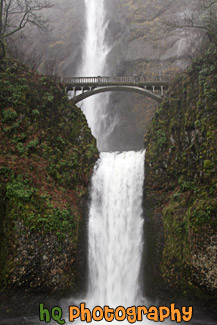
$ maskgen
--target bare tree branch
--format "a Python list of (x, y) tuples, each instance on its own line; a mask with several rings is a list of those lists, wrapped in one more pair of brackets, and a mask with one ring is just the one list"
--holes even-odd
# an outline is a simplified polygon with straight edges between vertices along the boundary
[(0, 24), (2, 24), (2, 28), (0, 30), (2, 37), (6, 38), (14, 34), (25, 27), (28, 24), (32, 24), (36, 26), (45, 30), (46, 21), (42, 19), (38, 12), (46, 8), (50, 8), (53, 6), (50, 1), (46, 0), (0, 0), (0, 3), (2, 7), (2, 11), (0, 11), (1, 16), (0, 19)]
[(204, 8), (209, 9), (214, 5), (217, 3), (217, 0), (203, 0)]
[[(53, 6), (51, 0), (0, 0), (0, 40), (1, 48), (3, 48), (5, 39), (8, 38), (26, 27), (27, 24), (36, 26), (44, 31), (46, 31), (48, 28), (46, 20), (42, 18), (42, 16), (38, 13), (43, 9), (50, 8)], [(1, 50), (0, 56), (6, 52)]]
[(177, 20), (171, 21), (166, 21), (165, 23), (169, 28), (174, 29), (186, 29), (191, 28), (197, 30), (201, 30), (205, 32), (208, 37), (210, 41), (214, 41), (215, 42), (217, 41), (216, 37), (217, 31), (217, 0), (203, 0), (202, 3), (202, 8), (196, 12), (195, 12), (191, 14), (187, 14)]

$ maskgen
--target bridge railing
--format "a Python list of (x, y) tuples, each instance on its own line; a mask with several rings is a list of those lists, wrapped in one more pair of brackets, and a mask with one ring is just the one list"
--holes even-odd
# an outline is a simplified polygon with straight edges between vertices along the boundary
[(159, 76), (155, 76), (131, 77), (117, 77), (113, 76), (115, 77), (77, 77), (71, 78), (67, 77), (63, 78), (63, 82), (66, 84), (94, 84), (130, 84), (149, 83), (168, 83), (169, 79), (166, 77)]
[(53, 79), (58, 82), (62, 82), (66, 85), (101, 85), (99, 84), (106, 85), (114, 85), (112, 84), (119, 85), (123, 85), (150, 84), (168, 84), (169, 82), (169, 77), (165, 76), (156, 76), (126, 77), (120, 77), (116, 76), (112, 77), (100, 77), (102, 76), (94, 77), (63, 77), (49, 76)]

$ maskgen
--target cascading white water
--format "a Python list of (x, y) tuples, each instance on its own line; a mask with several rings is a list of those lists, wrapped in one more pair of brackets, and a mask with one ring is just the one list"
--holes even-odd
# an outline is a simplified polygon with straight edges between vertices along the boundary
[[(86, 307), (92, 310), (97, 306), (103, 307), (107, 306), (114, 309), (122, 305), (125, 309), (132, 306), (138, 306), (144, 304), (148, 307), (147, 300), (142, 295), (139, 279), (143, 247), (143, 211), (142, 207), (143, 195), (144, 169), (145, 151), (136, 152), (130, 151), (126, 152), (101, 153), (98, 161), (95, 167), (92, 179), (91, 198), (91, 203), (89, 213), (88, 238), (88, 264), (89, 268), (88, 281), (88, 291), (86, 299)], [(144, 316), (141, 324), (149, 324), (153, 322)], [(108, 323), (104, 318), (102, 321), (92, 322), (103, 324)], [(128, 320), (123, 320), (122, 324), (129, 324)], [(114, 319), (112, 323), (120, 323)], [(169, 324), (166, 320), (164, 324)]]
[(86, 10), (86, 26), (87, 24), (84, 46), (84, 53), (83, 57), (84, 59), (82, 63), (82, 73), (86, 76), (90, 76), (97, 75), (101, 73), (105, 70), (105, 65), (106, 57), (108, 50), (107, 46), (105, 42), (105, 35), (106, 27), (104, 7), (104, 0), (85, 0)]
[[(105, 35), (107, 26), (105, 16), (104, 4), (104, 0), (85, 0), (86, 12), (86, 35), (84, 45), (83, 57), (81, 69), (78, 74), (85, 77), (107, 75), (106, 64), (106, 59), (109, 49), (105, 41)], [(86, 116), (89, 125), (91, 129), (93, 134), (97, 139), (99, 149), (101, 149), (99, 144), (103, 142), (101, 140), (105, 135), (105, 127), (104, 127), (106, 112), (106, 108), (108, 101), (108, 94), (101, 94), (88, 98), (88, 100), (84, 100), (81, 107)]]
[[(89, 271), (88, 278), (88, 292), (85, 300), (88, 308), (92, 309), (96, 306), (109, 306), (113, 308), (120, 306), (126, 307), (141, 304), (142, 298), (139, 283), (139, 274), (141, 263), (143, 240), (142, 200), (144, 175), (144, 158), (145, 152), (129, 152), (100, 153), (100, 158), (95, 167), (94, 174), (92, 179), (91, 202), (89, 214), (88, 237), (88, 249), (89, 253), (88, 260)], [(91, 76), (106, 75), (106, 60), (109, 50), (105, 42), (106, 25), (103, 0), (85, 0), (87, 29), (85, 41), (82, 71), (82, 76)], [(82, 107), (92, 131), (98, 141), (98, 148), (101, 149), (99, 145), (99, 138), (103, 138), (102, 144), (104, 140), (102, 132), (108, 100), (108, 96), (104, 95), (90, 97), (82, 103)], [(101, 323), (107, 323), (104, 319)]]
[[(89, 228), (88, 232), (89, 242), (89, 270), (88, 283), (89, 287), (86, 301), (89, 307), (99, 305), (103, 306), (107, 304), (114, 307), (120, 305), (129, 306), (137, 303), (140, 296), (138, 278), (141, 258), (143, 221), (142, 216), (142, 189), (144, 177), (144, 152), (127, 152), (123, 153), (101, 153), (100, 159), (96, 166), (92, 181), (91, 205), (89, 215)], [(106, 75), (106, 58), (109, 50), (105, 41), (106, 25), (105, 19), (104, 0), (85, 0), (86, 10), (86, 23), (87, 27), (81, 75), (86, 76)], [(104, 95), (94, 96), (83, 102), (82, 107), (92, 131), (98, 140), (102, 137), (101, 131), (106, 112), (106, 106), (108, 102), (108, 96)]]
[(141, 260), (143, 239), (142, 199), (144, 175), (144, 152), (132, 152), (114, 153), (101, 153), (99, 162), (96, 166), (92, 180), (91, 203), (89, 215), (89, 275), (88, 279), (89, 283), (89, 288), (87, 301), (90, 306), (105, 305), (116, 307), (120, 305), (128, 307), (138, 303), (141, 297), (138, 280)]

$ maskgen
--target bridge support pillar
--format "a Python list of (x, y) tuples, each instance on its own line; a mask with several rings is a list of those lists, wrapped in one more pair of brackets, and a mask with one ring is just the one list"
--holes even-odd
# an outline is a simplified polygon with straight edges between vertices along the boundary
[(164, 89), (162, 85), (161, 87), (161, 94), (162, 98), (164, 94)]

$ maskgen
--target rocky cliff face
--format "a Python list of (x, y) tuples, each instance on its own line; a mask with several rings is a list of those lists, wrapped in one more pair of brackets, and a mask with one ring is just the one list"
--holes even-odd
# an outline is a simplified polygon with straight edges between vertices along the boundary
[[(176, 27), (180, 18), (187, 14), (196, 13), (201, 7), (201, 3), (197, 1), (173, 1), (167, 0), (163, 2), (158, 0), (135, 1), (131, 0), (125, 1), (123, 0), (113, 1), (106, 2), (109, 24), (108, 28), (109, 40), (112, 48), (112, 52), (108, 62), (112, 61), (113, 56), (119, 59), (110, 63), (125, 71), (138, 75), (147, 73), (148, 66), (153, 73), (157, 73), (162, 72), (171, 67), (171, 64), (185, 68), (188, 62), (189, 49), (187, 45), (188, 37), (194, 39), (201, 34), (192, 29), (185, 29), (185, 31)], [(117, 56), (117, 45), (120, 45), (120, 50)], [(174, 21), (174, 27), (168, 24)]]
[[(108, 14), (108, 41), (111, 45), (111, 51), (108, 57), (108, 64), (113, 74), (134, 76), (170, 74), (173, 77), (179, 71), (186, 68), (195, 52), (196, 46), (200, 47), (202, 42), (207, 39), (203, 31), (190, 28), (181, 29), (174, 27), (172, 28), (167, 25), (173, 21), (178, 24), (179, 20), (186, 15), (190, 15), (197, 12), (201, 6), (201, 1), (160, 1), (156, 0), (136, 1), (113, 0), (106, 3)], [(157, 105), (154, 101), (137, 95), (119, 93), (118, 95), (111, 94), (109, 119), (116, 120), (116, 125), (111, 136), (108, 140), (108, 147), (115, 149), (138, 149), (143, 147), (143, 134), (147, 131), (147, 126), (151, 120), (156, 109)]]
[(195, 61), (188, 71), (174, 82), (169, 92), (168, 97), (157, 111), (145, 139), (145, 145), (147, 149), (146, 162), (146, 213), (152, 224), (153, 235), (155, 239), (154, 265), (160, 265), (160, 271), (169, 286), (184, 294), (198, 297), (204, 302), (208, 302), (212, 307), (216, 303), (217, 293), (217, 247), (216, 192), (217, 188), (216, 169), (217, 148), (216, 143), (216, 127), (217, 123), (216, 114), (217, 93), (216, 89), (217, 57), (216, 47), (210, 49), (204, 57)]
[(32, 294), (62, 294), (69, 290), (76, 291), (75, 284), (79, 277), (76, 271), (78, 244), (78, 238), (84, 216), (82, 212), (83, 200), (87, 192), (91, 172), (97, 157), (96, 144), (87, 125), (84, 115), (77, 107), (71, 105), (65, 94), (63, 85), (55, 83), (43, 76), (31, 72), (23, 66), (15, 62), (1, 62), (0, 95), (1, 110), (0, 115), (0, 231), (1, 235), (0, 250), (0, 294), (6, 302), (16, 298), (18, 294), (27, 297)]

